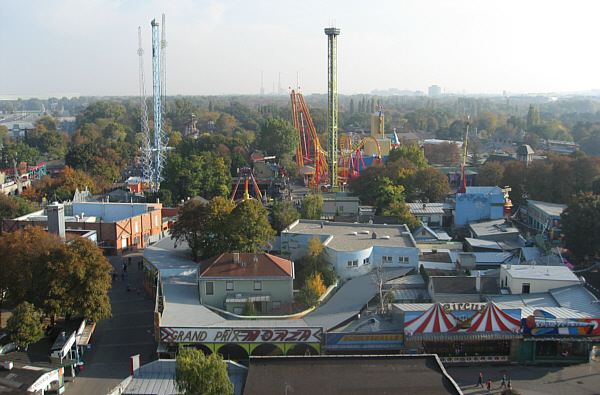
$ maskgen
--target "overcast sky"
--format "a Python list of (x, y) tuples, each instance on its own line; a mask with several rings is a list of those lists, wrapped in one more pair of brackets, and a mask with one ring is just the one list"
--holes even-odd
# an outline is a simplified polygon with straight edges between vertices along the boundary
[(323, 29), (333, 24), (342, 30), (338, 40), (338, 90), (341, 94), (368, 93), (375, 89), (391, 88), (426, 91), (430, 85), (440, 85), (444, 92), (488, 94), (584, 91), (600, 87), (600, 52), (598, 48), (600, 1), (510, 0), (381, 0), (377, 1), (277, 0), (120, 0), (0, 0), (0, 95), (52, 95), (72, 93), (84, 95), (139, 95), (138, 25), (142, 28), (146, 84), (146, 91), (151, 95), (151, 20), (166, 15), (167, 63), (167, 95), (259, 94), (263, 75), (266, 94), (278, 88), (279, 76), (285, 92), (299, 83), (302, 93), (327, 93), (327, 39)]

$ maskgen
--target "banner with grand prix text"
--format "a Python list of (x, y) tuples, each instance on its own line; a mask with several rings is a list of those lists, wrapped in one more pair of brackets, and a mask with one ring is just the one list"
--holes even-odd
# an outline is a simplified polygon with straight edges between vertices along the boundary
[(180, 343), (284, 343), (300, 342), (307, 343), (320, 343), (322, 338), (322, 328), (309, 327), (277, 329), (251, 328), (180, 328), (160, 327), (161, 342)]

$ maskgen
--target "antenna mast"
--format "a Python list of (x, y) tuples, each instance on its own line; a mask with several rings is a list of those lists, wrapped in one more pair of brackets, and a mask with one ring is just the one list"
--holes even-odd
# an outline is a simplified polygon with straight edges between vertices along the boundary
[(140, 97), (140, 129), (142, 135), (141, 148), (141, 152), (142, 174), (144, 182), (149, 182), (152, 178), (152, 171), (153, 169), (152, 160), (151, 137), (148, 118), (146, 93), (145, 88), (145, 80), (143, 54), (141, 27), (138, 27), (138, 39), (139, 45), (138, 49), (139, 61), (139, 75)]
[(464, 150), (462, 168), (462, 181), (461, 179), (462, 184), (457, 193), (466, 193), (466, 180), (465, 171), (467, 152), (468, 137), (469, 131), (470, 120), (470, 116), (468, 116), (467, 119), (466, 128), (466, 132), (464, 144)]
[(163, 94), (163, 85), (166, 85), (161, 76), (162, 67), (161, 54), (163, 54), (163, 43), (166, 48), (166, 42), (164, 39), (164, 29), (163, 32), (163, 40), (159, 40), (159, 23), (154, 20), (151, 21), (152, 31), (152, 67), (153, 73), (154, 125), (154, 138), (152, 150), (153, 154), (153, 162), (152, 177), (149, 181), (149, 189), (154, 192), (159, 191), (160, 183), (163, 180), (162, 171), (166, 161), (166, 146), (167, 140), (165, 131), (165, 127), (162, 122), (162, 117), (164, 109), (162, 104)]

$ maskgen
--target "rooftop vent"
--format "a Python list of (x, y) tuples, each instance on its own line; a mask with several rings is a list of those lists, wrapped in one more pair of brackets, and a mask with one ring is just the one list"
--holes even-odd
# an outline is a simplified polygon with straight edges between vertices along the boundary
[(384, 236), (382, 236), (381, 239), (387, 239), (385, 240), (390, 239), (390, 236), (386, 235)]
[(8, 361), (4, 362), (4, 369), (7, 370), (12, 370), (13, 366), (14, 366), (12, 361)]
[(358, 232), (361, 234), (367, 234), (371, 233), (367, 230), (363, 230), (363, 231)]
[(349, 235), (354, 235), (355, 237), (358, 233), (354, 231), (352, 232), (350, 232)]
[(374, 231), (372, 234), (372, 239), (376, 239), (377, 237), (377, 235)]

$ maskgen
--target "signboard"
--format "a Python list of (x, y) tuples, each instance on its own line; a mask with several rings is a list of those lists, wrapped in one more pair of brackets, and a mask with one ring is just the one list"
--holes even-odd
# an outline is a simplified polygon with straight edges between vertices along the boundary
[(364, 345), (375, 344), (402, 344), (404, 335), (395, 333), (391, 334), (355, 334), (333, 333), (327, 333), (327, 344), (330, 345), (336, 344), (341, 345), (348, 345), (352, 344), (356, 345), (360, 344)]
[(527, 334), (536, 335), (560, 334), (567, 335), (596, 335), (600, 334), (600, 319), (559, 319), (551, 314), (541, 310), (535, 310), (534, 314), (522, 319), (522, 323), (523, 333)]
[(176, 328), (160, 327), (161, 342), (182, 343), (278, 343), (295, 342), (320, 343), (322, 338), (322, 328), (316, 328), (312, 327), (277, 329), (251, 328)]

